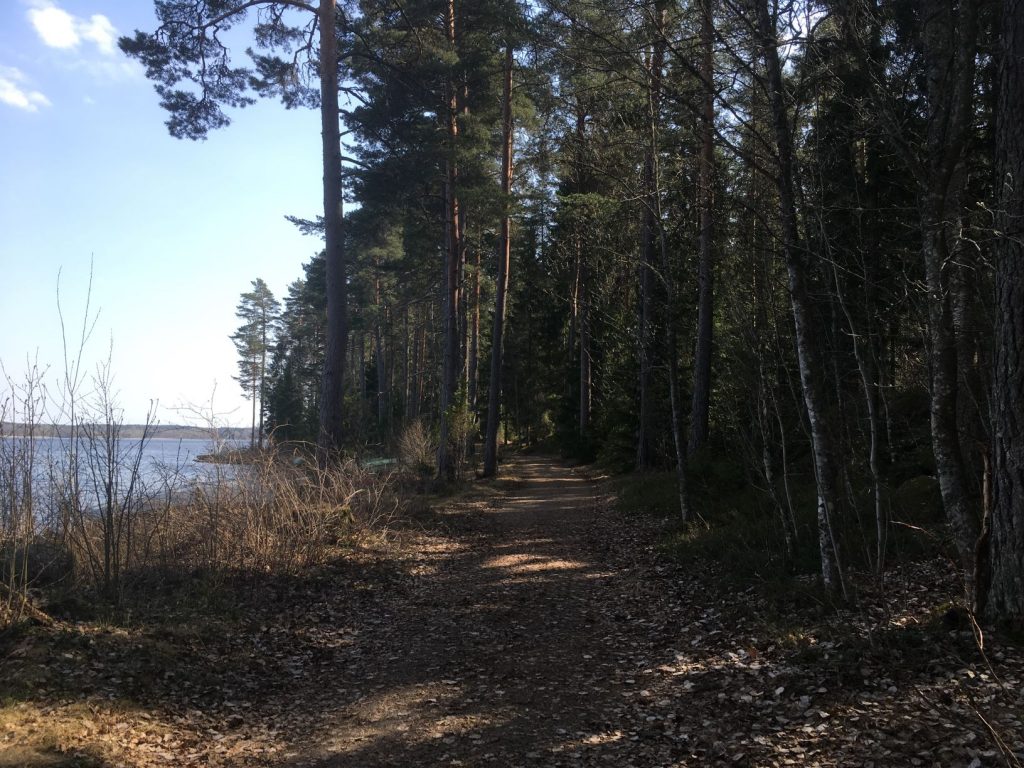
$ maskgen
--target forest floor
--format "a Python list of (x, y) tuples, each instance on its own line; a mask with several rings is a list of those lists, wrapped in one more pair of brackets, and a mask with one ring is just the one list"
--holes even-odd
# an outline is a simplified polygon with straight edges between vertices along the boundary
[(314, 768), (380, 766), (904, 766), (996, 766), (1024, 758), (1024, 649), (989, 637), (982, 655), (971, 630), (945, 611), (955, 590), (942, 563), (913, 563), (891, 573), (884, 589), (862, 586), (857, 607), (838, 611), (799, 597), (768, 597), (761, 587), (738, 588), (707, 564), (674, 562), (660, 550), (665, 524), (617, 509), (609, 484), (545, 458), (520, 457), (504, 466), (502, 481), (475, 484), (469, 492), (397, 524), (390, 533), (301, 578), (269, 580), (217, 617), (136, 621), (129, 626), (67, 621), (34, 629), (0, 646), (0, 766), (281, 766)]

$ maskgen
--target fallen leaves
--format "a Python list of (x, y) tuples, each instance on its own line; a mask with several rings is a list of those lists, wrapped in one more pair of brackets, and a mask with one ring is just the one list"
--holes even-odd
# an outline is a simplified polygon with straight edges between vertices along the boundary
[(248, 594), (241, 592), (231, 615), (203, 615), (198, 625), (166, 619), (122, 628), (85, 623), (35, 629), (1, 657), (0, 755), (31, 747), (94, 756), (113, 765), (231, 767), (286, 765), (640, 766), (731, 765), (786, 766), (995, 765), (1024, 750), (1024, 653), (989, 638), (989, 670), (968, 631), (945, 630), (930, 619), (956, 590), (939, 564), (918, 563), (893, 572), (884, 591), (864, 584), (859, 608), (830, 614), (796, 607), (780, 618), (754, 590), (728, 590), (709, 563), (673, 563), (658, 557), (656, 524), (626, 517), (604, 502), (604, 490), (546, 461), (516, 464), (524, 480), (480, 500), (460, 501), (377, 547), (360, 548), (304, 578), (276, 579)]

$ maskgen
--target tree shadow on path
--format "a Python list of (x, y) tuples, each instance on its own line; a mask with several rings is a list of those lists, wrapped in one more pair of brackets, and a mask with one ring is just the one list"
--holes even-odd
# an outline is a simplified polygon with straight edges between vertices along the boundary
[(387, 620), (370, 640), (380, 653), (336, 680), (324, 682), (339, 692), (337, 710), (328, 713), (296, 765), (339, 766), (474, 764), (488, 762), (511, 765), (630, 738), (618, 731), (616, 712), (637, 686), (638, 662), (657, 664), (664, 627), (656, 623), (659, 580), (645, 578), (654, 561), (639, 532), (630, 530), (608, 511), (605, 488), (548, 459), (518, 459), (511, 469), (525, 481), (514, 492), (487, 505), (458, 506), (441, 514), (450, 537), (405, 599), (389, 600)]

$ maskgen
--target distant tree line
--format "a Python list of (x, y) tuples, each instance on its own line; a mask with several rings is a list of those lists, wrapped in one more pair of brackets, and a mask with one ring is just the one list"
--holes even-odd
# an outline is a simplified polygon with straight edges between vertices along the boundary
[[(1024, 13), (1020, 0), (821, 0), (800, 4), (720, 0), (425, 0), (334, 2), (159, 2), (160, 30), (121, 41), (123, 49), (145, 61), (171, 114), (171, 131), (194, 138), (227, 121), (218, 105), (242, 106), (258, 94), (320, 108), (324, 120), (325, 208), (323, 220), (298, 223), (325, 233), (327, 246), (288, 290), (269, 358), (263, 408), (269, 429), (283, 438), (317, 440), (324, 449), (392, 441), (410, 424), (424, 420), (436, 430), (438, 477), (453, 480), (481, 437), (487, 458), (500, 438), (556, 442), (565, 453), (641, 470), (675, 471), (681, 517), (697, 512), (688, 482), (697, 464), (714, 456), (739, 466), (790, 551), (814, 545), (824, 587), (841, 595), (853, 556), (881, 572), (886, 564), (896, 490), (917, 477), (933, 477), (972, 600), (990, 618), (1024, 621), (1024, 313), (1022, 57)], [(255, 13), (253, 66), (235, 69), (215, 35), (250, 11)], [(338, 117), (347, 134), (344, 193), (353, 204), (342, 220)]]

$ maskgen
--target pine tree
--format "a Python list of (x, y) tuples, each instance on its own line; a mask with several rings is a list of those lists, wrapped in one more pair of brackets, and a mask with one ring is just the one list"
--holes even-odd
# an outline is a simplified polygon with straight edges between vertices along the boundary
[(259, 278), (252, 282), (252, 291), (241, 293), (241, 298), (236, 310), (236, 316), (243, 322), (231, 337), (239, 356), (238, 363), (239, 374), (233, 378), (240, 384), (246, 398), (252, 401), (251, 447), (263, 449), (264, 419), (267, 390), (269, 353), (277, 334), (280, 305), (264, 281)]
[(993, 447), (994, 483), (991, 519), (991, 576), (984, 606), (988, 617), (1021, 627), (1024, 623), (1024, 96), (1024, 4), (1019, 0), (1003, 0), (996, 135), (997, 229), (996, 264), (996, 355), (993, 390)]
[[(342, 163), (339, 117), (339, 65), (344, 57), (339, 53), (338, 36), (345, 33), (346, 16), (335, 0), (320, 0), (316, 6), (301, 0), (158, 0), (154, 5), (160, 25), (152, 34), (139, 31), (118, 41), (122, 51), (142, 62), (170, 116), (167, 125), (173, 137), (203, 140), (209, 131), (226, 126), (230, 121), (223, 108), (249, 106), (257, 95), (280, 98), (287, 107), (308, 106), (320, 109), (321, 124), (327, 312), (326, 353), (322, 361), (322, 386), (318, 440), (322, 459), (341, 447), (343, 435), (343, 378), (348, 335), (346, 267), (343, 230)], [(232, 66), (231, 53), (220, 36), (245, 21), (253, 9), (257, 17), (253, 33), (258, 53), (252, 53), (253, 68)], [(297, 16), (299, 24), (288, 23)]]

